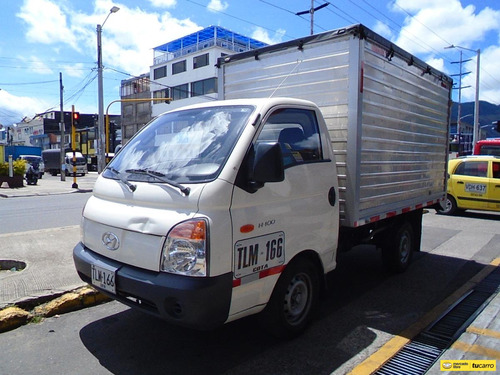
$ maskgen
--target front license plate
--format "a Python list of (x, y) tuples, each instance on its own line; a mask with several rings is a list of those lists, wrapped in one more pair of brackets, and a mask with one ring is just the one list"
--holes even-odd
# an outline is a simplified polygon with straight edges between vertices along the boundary
[(91, 267), (91, 272), (92, 284), (106, 291), (111, 293), (116, 294), (116, 268), (99, 266), (92, 264)]
[(285, 258), (285, 236), (284, 232), (277, 232), (266, 235), (239, 241), (235, 244), (234, 251), (234, 274), (237, 279), (251, 274), (266, 270), (273, 267), (284, 264)]

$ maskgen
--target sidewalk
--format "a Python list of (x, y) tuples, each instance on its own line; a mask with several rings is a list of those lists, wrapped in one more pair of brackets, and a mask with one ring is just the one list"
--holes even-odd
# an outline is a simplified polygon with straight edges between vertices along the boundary
[[(48, 301), (54, 301), (58, 298), (63, 299), (42, 312), (41, 316), (50, 316), (90, 304), (89, 295), (94, 302), (102, 300), (98, 293), (84, 286), (88, 285), (80, 279), (74, 267), (72, 256), (73, 247), (80, 241), (80, 230), (78, 225), (64, 227), (38, 230), (27, 232), (0, 234), (0, 332), (14, 328), (27, 322), (33, 317), (32, 308)], [(54, 176), (45, 174), (42, 179), (37, 181), (37, 185), (26, 185), (21, 188), (9, 188), (5, 183), (0, 189), (0, 199), (17, 199), (23, 197), (29, 197), (91, 192), (98, 176), (97, 172), (92, 172), (82, 177), (77, 177), (77, 188), (73, 187), (73, 177), (66, 177), (65, 181), (61, 181), (60, 175)], [(13, 308), (7, 307), (16, 305), (21, 308)], [(72, 291), (78, 291), (78, 293), (67, 293)]]
[(45, 173), (42, 179), (39, 179), (36, 185), (27, 185), (25, 180), (24, 183), (24, 187), (18, 188), (9, 188), (6, 182), (0, 186), (0, 198), (10, 198), (32, 196), (38, 196), (64, 194), (79, 192), (91, 192), (98, 176), (97, 172), (90, 172), (82, 177), (78, 176), (76, 180), (77, 188), (73, 188), (73, 176), (66, 176), (65, 181), (61, 181), (61, 176), (52, 176), (49, 174)]

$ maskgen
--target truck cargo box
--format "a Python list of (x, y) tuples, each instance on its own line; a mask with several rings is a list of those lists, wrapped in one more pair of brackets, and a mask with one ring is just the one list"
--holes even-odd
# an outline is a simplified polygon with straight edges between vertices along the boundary
[(325, 118), (336, 158), (339, 177), (342, 226), (354, 227), (438, 203), (445, 198), (446, 190), (446, 173), (452, 80), (446, 76), (362, 25), (356, 25), (238, 54), (219, 58), (219, 99), (266, 97), (292, 97), (311, 100), (319, 106)]

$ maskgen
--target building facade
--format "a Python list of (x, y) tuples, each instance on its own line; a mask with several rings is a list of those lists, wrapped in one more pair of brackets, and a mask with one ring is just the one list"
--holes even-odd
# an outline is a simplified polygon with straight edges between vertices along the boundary
[(232, 32), (219, 26), (211, 26), (197, 32), (154, 48), (154, 60), (150, 70), (152, 98), (171, 98), (172, 102), (156, 101), (152, 103), (152, 117), (172, 109), (209, 100), (217, 100), (217, 81), (218, 71), (215, 65), (219, 57), (229, 54), (251, 50), (266, 46), (263, 42)]
[(149, 73), (136, 77), (121, 81), (121, 95), (122, 138), (122, 142), (125, 143), (147, 123), (151, 120), (152, 114), (152, 110), (150, 84), (150, 75)]

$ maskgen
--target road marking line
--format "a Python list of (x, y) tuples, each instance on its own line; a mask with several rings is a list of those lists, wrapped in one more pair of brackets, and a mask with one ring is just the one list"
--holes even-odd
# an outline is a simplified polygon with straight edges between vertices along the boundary
[(457, 341), (452, 344), (451, 348), (459, 350), (468, 353), (472, 353), (476, 354), (490, 358), (494, 358), (495, 359), (500, 360), (500, 351), (492, 349), (479, 345), (473, 344), (475, 345), (468, 344), (461, 341)]
[(472, 326), (471, 326), (466, 329), (467, 332), (480, 335), (487, 336), (498, 339), (500, 339), (500, 332), (498, 331), (487, 329), (480, 328)]

